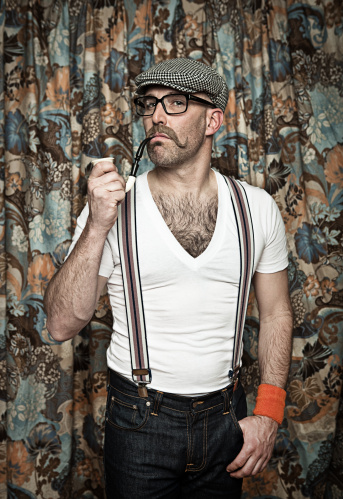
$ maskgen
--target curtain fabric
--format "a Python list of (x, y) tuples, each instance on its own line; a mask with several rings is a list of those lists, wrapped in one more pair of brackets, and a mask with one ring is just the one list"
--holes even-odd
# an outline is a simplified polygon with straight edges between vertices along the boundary
[[(294, 341), (284, 420), (279, 430), (272, 459), (265, 472), (245, 480), (243, 498), (337, 498), (343, 495), (343, 425), (342, 421), (343, 293), (342, 222), (343, 194), (343, 10), (340, 0), (234, 0), (205, 1), (197, 0), (91, 0), (1, 0), (0, 5), (0, 211), (1, 326), (0, 333), (0, 496), (13, 498), (104, 498), (102, 450), (106, 389), (106, 349), (110, 338), (112, 318), (105, 291), (91, 322), (74, 340), (58, 344), (48, 334), (42, 300), (47, 284), (62, 263), (69, 246), (77, 218), (86, 201), (86, 169), (91, 159), (112, 155), (124, 177), (128, 175), (134, 153), (145, 134), (133, 110), (134, 77), (150, 65), (172, 57), (189, 57), (210, 64), (226, 78), (230, 91), (224, 123), (215, 140), (212, 166), (226, 174), (233, 175), (265, 189), (275, 198), (284, 220), (288, 239), (290, 292), (294, 313)], [(251, 414), (258, 384), (257, 344), (258, 334), (258, 312), (252, 288), (246, 322), (242, 377)], [(141, 173), (152, 167), (145, 155), (140, 166)]]

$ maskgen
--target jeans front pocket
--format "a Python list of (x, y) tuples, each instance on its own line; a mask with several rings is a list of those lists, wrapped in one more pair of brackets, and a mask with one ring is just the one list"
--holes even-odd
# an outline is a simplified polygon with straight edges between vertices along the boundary
[(243, 438), (243, 434), (242, 429), (236, 416), (235, 410), (232, 404), (231, 403), (230, 410), (230, 415), (235, 427), (237, 430), (241, 435)]
[(136, 431), (143, 427), (146, 423), (149, 417), (150, 402), (146, 399), (129, 395), (110, 386), (109, 388), (106, 415), (106, 421), (118, 429)]
[(243, 389), (241, 384), (239, 384), (237, 390), (233, 393), (230, 405), (230, 413), (231, 419), (234, 425), (238, 432), (243, 439), (243, 434), (242, 429), (239, 423), (239, 421), (247, 416), (247, 410), (246, 397)]

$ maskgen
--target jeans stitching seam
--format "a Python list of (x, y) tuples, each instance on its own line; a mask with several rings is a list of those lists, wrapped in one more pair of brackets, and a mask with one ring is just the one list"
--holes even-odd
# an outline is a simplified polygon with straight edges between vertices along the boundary
[(121, 400), (116, 397), (113, 396), (112, 399), (112, 407), (115, 401), (116, 402), (120, 405), (129, 409), (135, 410), (135, 405), (132, 405), (125, 402)]
[(192, 442), (191, 435), (189, 429), (189, 413), (186, 412), (187, 431), (187, 457), (186, 472), (188, 469), (189, 463), (191, 459), (191, 450)]
[[(161, 407), (177, 412), (187, 413), (190, 411), (186, 410), (181, 410), (175, 409), (169, 406), (161, 404)], [(211, 410), (220, 406), (224, 404), (221, 402), (218, 404), (205, 409), (202, 409), (196, 412), (199, 413), (200, 415), (200, 413)]]
[(205, 468), (207, 461), (207, 443), (208, 423), (208, 412), (207, 412), (204, 419), (204, 427), (203, 429), (204, 433), (203, 442), (203, 460), (199, 467), (190, 469), (188, 470), (191, 471), (196, 472), (201, 471)]
[(235, 414), (235, 412), (231, 403), (230, 412), (231, 418), (237, 430), (243, 435), (243, 433), (242, 429), (239, 424)]
[(127, 428), (117, 425), (113, 422), (112, 422), (108, 416), (107, 421), (111, 426), (112, 426), (117, 429), (124, 431), (130, 431), (134, 432), (138, 431), (144, 427), (147, 423), (149, 419), (149, 412), (150, 411), (146, 410), (145, 417), (141, 425), (135, 428)]
[(122, 391), (110, 384), (109, 386), (114, 390), (122, 394), (123, 395), (139, 400), (141, 399), (141, 397), (128, 394), (129, 393), (125, 392)]
[(190, 427), (190, 450), (189, 461), (187, 462), (191, 463), (188, 465), (192, 465), (191, 464), (193, 458), (194, 448), (194, 433), (193, 424), (191, 424)]

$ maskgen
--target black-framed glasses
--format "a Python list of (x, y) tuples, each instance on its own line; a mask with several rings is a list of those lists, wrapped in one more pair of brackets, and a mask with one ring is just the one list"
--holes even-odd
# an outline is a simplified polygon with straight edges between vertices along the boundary
[(153, 96), (146, 96), (138, 97), (134, 99), (137, 114), (141, 116), (151, 116), (154, 114), (156, 107), (159, 102), (161, 103), (166, 114), (171, 115), (181, 114), (187, 111), (189, 99), (190, 100), (210, 106), (212, 109), (217, 107), (211, 102), (191, 94), (168, 94), (159, 99)]

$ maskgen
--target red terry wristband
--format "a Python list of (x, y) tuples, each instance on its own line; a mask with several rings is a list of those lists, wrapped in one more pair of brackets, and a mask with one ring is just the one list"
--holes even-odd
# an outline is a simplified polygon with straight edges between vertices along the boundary
[(279, 424), (281, 424), (283, 420), (285, 404), (286, 395), (286, 391), (279, 387), (273, 385), (267, 384), (261, 384), (258, 388), (258, 392), (256, 400), (256, 405), (253, 414), (256, 415), (267, 416), (274, 420)]

